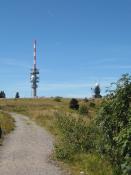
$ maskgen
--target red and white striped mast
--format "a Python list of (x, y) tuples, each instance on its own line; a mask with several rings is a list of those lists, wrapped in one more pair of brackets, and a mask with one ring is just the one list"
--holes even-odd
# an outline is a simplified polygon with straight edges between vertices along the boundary
[(36, 68), (36, 40), (34, 40), (34, 68)]

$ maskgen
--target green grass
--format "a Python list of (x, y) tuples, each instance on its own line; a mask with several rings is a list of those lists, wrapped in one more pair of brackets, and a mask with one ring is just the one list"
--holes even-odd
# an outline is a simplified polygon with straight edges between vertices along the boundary
[(74, 175), (76, 174), (80, 175), (79, 174), (80, 171), (84, 171), (86, 173), (84, 174), (91, 175), (112, 175), (112, 169), (108, 162), (105, 160), (99, 157), (100, 156), (96, 153), (90, 153), (86, 154), (79, 154), (75, 155), (73, 160), (70, 165), (72, 171)]
[[(87, 115), (79, 115), (79, 112), (69, 109), (69, 103), (70, 99), (63, 99), (63, 98), (59, 101), (53, 98), (46, 98), (42, 99), (23, 99), (11, 100), (3, 99), (5, 100), (0, 100), (0, 107), (2, 110), (9, 111), (13, 111), (27, 115), (38, 124), (43, 127), (45, 128), (54, 136), (56, 144), (57, 144), (61, 143), (63, 138), (63, 134), (58, 126), (56, 122), (56, 117), (54, 114), (57, 112), (63, 115), (63, 113), (68, 115), (76, 119), (80, 117), (81, 117), (83, 121), (84, 121), (90, 125), (90, 123), (95, 117), (97, 110), (101, 104), (101, 100), (90, 101), (86, 102), (87, 108), (88, 106), (89, 111)], [(79, 152), (74, 154), (70, 160), (65, 159), (61, 160), (70, 170), (72, 175), (79, 175), (80, 171), (84, 171), (86, 174), (91, 175), (112, 175), (112, 168), (108, 162), (103, 158), (103, 160), (97, 153), (93, 152)], [(93, 107), (89, 105), (92, 102), (96, 104)], [(80, 98), (79, 102), (80, 104), (84, 102)], [(55, 160), (56, 158), (55, 153), (53, 157)], [(62, 151), (66, 151), (64, 146)]]
[(14, 119), (8, 114), (4, 112), (0, 111), (0, 127), (1, 127), (4, 134), (7, 134), (11, 132), (14, 128), (15, 124), (14, 123)]
[[(112, 175), (112, 168), (110, 164), (108, 163), (106, 159), (100, 157), (97, 153), (93, 152), (94, 153), (84, 153), (74, 154), (71, 159), (72, 160), (63, 159), (61, 160), (57, 159), (55, 154), (53, 155), (53, 159), (58, 160), (61, 164), (61, 161), (65, 163), (70, 170), (72, 175), (79, 175), (80, 171), (84, 171), (87, 175)], [(38, 116), (33, 118), (37, 123), (43, 127), (44, 127), (53, 134), (56, 139), (56, 143), (59, 143), (63, 137), (63, 136), (60, 130), (57, 126), (56, 124), (56, 120), (53, 114), (48, 114), (48, 116), (45, 112), (45, 114), (41, 115)], [(65, 144), (64, 147), (62, 142), (62, 153), (63, 155), (63, 151), (69, 151), (65, 149)], [(67, 147), (69, 148), (68, 144)], [(71, 154), (71, 152), (68, 153)]]

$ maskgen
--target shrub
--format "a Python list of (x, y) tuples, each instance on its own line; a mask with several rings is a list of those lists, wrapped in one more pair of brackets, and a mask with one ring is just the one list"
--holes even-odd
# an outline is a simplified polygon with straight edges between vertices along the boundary
[(101, 133), (101, 140), (102, 150), (101, 152), (107, 155), (109, 158), (111, 162), (115, 167), (115, 174), (128, 175), (131, 173), (130, 163), (131, 159), (131, 115), (130, 106), (131, 98), (130, 100), (131, 88), (131, 77), (127, 74), (126, 74), (122, 76), (122, 77), (116, 84), (116, 89), (112, 91), (111, 92), (103, 104), (99, 112), (97, 122), (99, 130)]
[[(68, 160), (72, 158), (73, 154), (80, 152), (87, 152), (92, 149), (94, 148), (95, 132), (95, 128), (90, 125), (91, 126), (86, 125), (88, 124), (80, 118), (78, 119), (73, 118), (71, 115), (68, 115), (60, 113), (56, 113), (56, 124), (62, 134), (62, 142), (63, 144), (59, 146), (60, 145), (57, 145), (56, 150), (57, 157), (61, 159), (63, 158), (68, 159)], [(68, 149), (69, 148), (71, 149)]]
[(86, 102), (90, 101), (88, 99), (88, 98), (85, 97), (83, 101)]
[(62, 99), (63, 98), (58, 96), (54, 98), (54, 101), (61, 102)]
[(83, 103), (82, 103), (79, 108), (79, 114), (84, 115), (88, 114), (88, 108), (87, 104)]
[(65, 143), (63, 142), (61, 143), (60, 143), (56, 145), (55, 146), (55, 154), (57, 159), (63, 160), (67, 159), (65, 160), (71, 160), (72, 158), (73, 153), (74, 155), (74, 150), (73, 149), (69, 143)]
[(93, 108), (95, 107), (95, 103), (94, 102), (90, 102), (89, 106)]
[(72, 98), (70, 102), (69, 107), (72, 109), (78, 110), (79, 108), (78, 100), (74, 98)]

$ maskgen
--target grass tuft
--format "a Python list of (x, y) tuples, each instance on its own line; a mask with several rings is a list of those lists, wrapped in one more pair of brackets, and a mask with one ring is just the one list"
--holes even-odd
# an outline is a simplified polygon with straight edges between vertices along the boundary
[(2, 130), (2, 134), (6, 135), (7, 134), (11, 132), (13, 129), (14, 131), (15, 123), (14, 125), (14, 120), (10, 115), (10, 114), (0, 111), (0, 126)]

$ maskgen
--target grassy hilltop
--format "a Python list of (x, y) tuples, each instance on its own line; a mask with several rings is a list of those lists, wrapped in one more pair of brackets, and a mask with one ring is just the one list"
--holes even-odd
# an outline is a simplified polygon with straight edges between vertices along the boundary
[(79, 99), (79, 110), (76, 104), (77, 110), (69, 108), (70, 99), (59, 98), (23, 99), (16, 99), (8, 100), (4, 99), (0, 101), (0, 106), (2, 110), (7, 111), (12, 111), (24, 114), (28, 116), (38, 124), (45, 128), (54, 135), (55, 141), (55, 147), (54, 151), (53, 158), (59, 160), (60, 163), (64, 162), (66, 166), (70, 168), (72, 175), (79, 175), (80, 171), (84, 171), (87, 175), (127, 175), (131, 174), (131, 106), (131, 78), (128, 74), (124, 74), (121, 79), (118, 80), (116, 84), (116, 88), (111, 91), (107, 96), (102, 99), (97, 99), (93, 100), (87, 99)]

